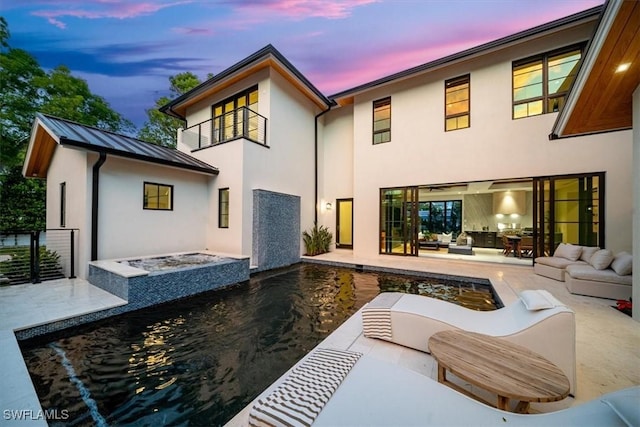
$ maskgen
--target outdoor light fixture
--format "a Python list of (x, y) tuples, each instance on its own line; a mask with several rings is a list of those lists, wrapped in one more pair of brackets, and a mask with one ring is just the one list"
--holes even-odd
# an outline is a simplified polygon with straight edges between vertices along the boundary
[(325, 207), (327, 208), (325, 209), (329, 211), (332, 210), (332, 204), (329, 202), (327, 202)]
[(616, 69), (616, 73), (624, 72), (628, 70), (630, 67), (631, 63), (625, 63), (618, 65), (618, 67)]

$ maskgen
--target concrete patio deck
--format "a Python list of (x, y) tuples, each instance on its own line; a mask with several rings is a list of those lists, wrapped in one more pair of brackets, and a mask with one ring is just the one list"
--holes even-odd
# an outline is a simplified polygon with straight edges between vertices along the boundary
[[(351, 251), (337, 250), (331, 253), (308, 259), (350, 265), (364, 265), (487, 278), (491, 280), (504, 303), (509, 304), (517, 298), (517, 292), (527, 289), (546, 289), (576, 312), (577, 362), (578, 385), (575, 398), (541, 407), (535, 406), (536, 410), (545, 411), (568, 406), (593, 399), (605, 393), (640, 384), (640, 324), (629, 317), (611, 308), (615, 301), (569, 294), (564, 283), (535, 275), (532, 267), (429, 257), (410, 258), (406, 257), (380, 256), (369, 258), (354, 257)], [(41, 409), (13, 331), (120, 305), (127, 303), (81, 279), (52, 281), (34, 285), (23, 285), (0, 288), (0, 363), (4, 368), (4, 386), (0, 390), (0, 406), (2, 410), (31, 410), (35, 413)], [(324, 341), (323, 345), (355, 349), (410, 368), (433, 377), (435, 373), (432, 359), (428, 355), (388, 343), (362, 337), (358, 313)], [(6, 419), (3, 415), (0, 419), (0, 425), (46, 425), (45, 420), (18, 421)], [(239, 426), (246, 417), (245, 409), (230, 424)]]

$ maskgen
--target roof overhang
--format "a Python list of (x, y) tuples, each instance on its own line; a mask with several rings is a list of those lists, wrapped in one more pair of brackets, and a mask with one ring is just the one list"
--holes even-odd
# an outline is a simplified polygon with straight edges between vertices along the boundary
[[(582, 64), (564, 107), (559, 114), (553, 127), (550, 139), (568, 137), (628, 129), (632, 128), (632, 95), (640, 83), (640, 1), (609, 0), (606, 4), (594, 36), (588, 47)], [(628, 68), (623, 72), (618, 68), (624, 64), (628, 64)]]
[(24, 177), (42, 178), (46, 178), (53, 154), (57, 146), (60, 142), (53, 132), (47, 129), (42, 121), (37, 116), (34, 122), (22, 172)]
[(185, 120), (188, 107), (227, 88), (244, 79), (266, 68), (272, 68), (280, 74), (299, 91), (308, 98), (319, 108), (324, 110), (331, 106), (331, 102), (316, 88), (281, 54), (270, 44), (264, 48), (227, 69), (188, 92), (160, 108), (160, 111), (177, 118)]

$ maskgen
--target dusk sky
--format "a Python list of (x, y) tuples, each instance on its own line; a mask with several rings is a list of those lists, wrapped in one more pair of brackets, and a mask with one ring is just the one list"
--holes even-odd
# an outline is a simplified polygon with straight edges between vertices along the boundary
[(218, 73), (268, 44), (272, 44), (321, 91), (327, 95), (541, 24), (602, 4), (602, 0), (297, 0), (1, 0), (0, 13), (7, 20), (11, 34), (10, 45), (30, 52), (46, 70), (61, 64), (68, 66), (74, 75), (85, 79), (93, 92), (105, 98), (115, 110), (141, 127), (146, 119), (145, 110), (153, 107), (156, 98), (168, 94), (168, 77), (189, 70), (205, 80), (207, 73)]

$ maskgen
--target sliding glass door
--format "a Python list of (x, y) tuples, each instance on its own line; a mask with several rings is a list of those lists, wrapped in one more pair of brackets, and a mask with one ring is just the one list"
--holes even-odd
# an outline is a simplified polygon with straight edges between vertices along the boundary
[(400, 188), (381, 189), (380, 198), (380, 216), (381, 220), (380, 225), (380, 253), (389, 254), (418, 256), (418, 247), (417, 240), (419, 223), (418, 214), (418, 187), (398, 187)]
[(604, 231), (604, 173), (534, 178), (534, 236), (536, 236), (536, 249), (535, 256), (552, 254), (561, 242), (589, 246), (595, 246), (604, 247), (605, 238)]

